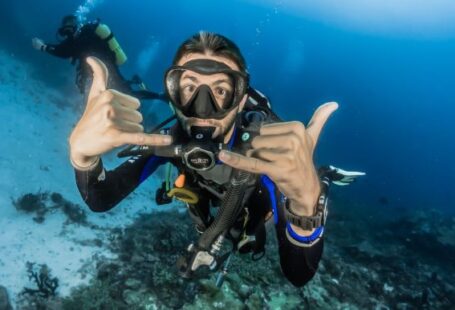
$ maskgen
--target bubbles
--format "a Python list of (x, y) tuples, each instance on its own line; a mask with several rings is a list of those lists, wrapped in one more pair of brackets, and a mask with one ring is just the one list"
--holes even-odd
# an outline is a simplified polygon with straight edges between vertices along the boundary
[(97, 6), (103, 3), (105, 1), (103, 0), (85, 0), (85, 2), (78, 7), (75, 13), (78, 19), (79, 23), (85, 23), (87, 19), (87, 15)]
[(273, 13), (276, 15), (278, 15), (283, 6), (283, 1), (281, 0), (279, 1), (278, 1), (274, 4), (273, 9)]
[(256, 27), (255, 28), (255, 37), (251, 44), (253, 45), (251, 46), (257, 47), (261, 46), (261, 39), (264, 34), (265, 30), (269, 27), (272, 22), (277, 19), (282, 9), (283, 4), (283, 0), (278, 0), (280, 1), (274, 1), (273, 6), (269, 8), (265, 15), (261, 18), (259, 19)]

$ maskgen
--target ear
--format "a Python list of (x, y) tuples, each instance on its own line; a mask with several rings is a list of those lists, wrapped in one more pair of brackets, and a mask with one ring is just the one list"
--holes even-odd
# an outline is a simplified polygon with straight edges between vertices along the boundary
[(248, 94), (245, 94), (241, 100), (239, 106), (238, 113), (242, 112), (247, 100), (248, 100)]

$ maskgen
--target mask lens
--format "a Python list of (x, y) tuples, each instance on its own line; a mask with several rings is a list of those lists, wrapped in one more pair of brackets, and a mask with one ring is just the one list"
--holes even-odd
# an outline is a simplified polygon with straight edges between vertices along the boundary
[(165, 78), (165, 82), (166, 90), (171, 101), (179, 108), (183, 106), (180, 101), (180, 92), (179, 88), (180, 84), (180, 79), (184, 71), (183, 69), (175, 68), (176, 69), (172, 69), (167, 72)]
[[(201, 84), (195, 79), (191, 78), (193, 71), (181, 69), (176, 69), (168, 72), (166, 78), (166, 88), (173, 103), (182, 108), (185, 107), (198, 92), (201, 86), (207, 84)], [(235, 82), (233, 78), (226, 74), (222, 74), (225, 75), (224, 82), (219, 83), (215, 83), (215, 85), (209, 86), (207, 85), (220, 110), (223, 110), (231, 108), (234, 102), (234, 92)], [(188, 71), (190, 74), (183, 74)]]
[[(204, 59), (191, 61), (184, 65), (171, 67), (167, 72), (165, 76), (165, 86), (169, 97), (175, 107), (182, 110), (186, 116), (192, 116), (185, 112), (194, 100), (200, 90), (204, 88), (210, 88), (210, 96), (216, 104), (216, 108), (213, 112), (210, 118), (222, 118), (235, 106), (239, 104), (241, 99), (247, 91), (248, 83), (248, 77), (247, 75), (231, 69), (223, 63)], [(209, 82), (210, 86), (199, 82), (201, 75), (206, 76), (210, 76), (219, 75)]]
[(233, 93), (234, 93), (233, 89), (235, 84), (232, 78), (229, 77), (230, 82), (229, 80), (230, 87), (227, 86), (225, 82), (211, 89), (214, 96), (220, 108), (220, 109), (227, 110), (231, 108), (233, 106), (234, 102)]

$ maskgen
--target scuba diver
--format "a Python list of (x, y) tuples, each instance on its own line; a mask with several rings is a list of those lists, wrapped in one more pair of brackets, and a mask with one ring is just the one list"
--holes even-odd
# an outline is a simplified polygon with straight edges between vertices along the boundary
[[(364, 173), (346, 171), (330, 166), (316, 170), (312, 157), (320, 133), (327, 119), (339, 106), (335, 103), (326, 103), (317, 109), (307, 127), (298, 121), (284, 122), (274, 114), (266, 97), (250, 86), (245, 61), (238, 47), (230, 40), (218, 34), (200, 32), (187, 40), (178, 49), (172, 65), (166, 73), (164, 80), (167, 95), (175, 112), (176, 122), (172, 127), (145, 133), (141, 124), (143, 116), (137, 111), (140, 101), (128, 95), (106, 87), (108, 72), (102, 61), (93, 57), (87, 59), (94, 76), (85, 112), (70, 135), (70, 159), (75, 171), (77, 185), (83, 199), (93, 212), (104, 212), (113, 208), (145, 180), (161, 165), (167, 163), (177, 168), (178, 176), (173, 184), (167, 180), (157, 192), (156, 199), (158, 203), (166, 203), (175, 198), (185, 202), (200, 237), (189, 245), (185, 254), (176, 262), (180, 275), (191, 279), (201, 268), (219, 272), (216, 286), (221, 286), (233, 253), (250, 253), (253, 260), (263, 257), (266, 234), (265, 223), (269, 221), (274, 223), (277, 236), (281, 269), (286, 278), (295, 286), (303, 286), (315, 275), (322, 253), (324, 228), (327, 215), (328, 187), (332, 181), (345, 186)], [(123, 164), (109, 171), (104, 168), (101, 155), (125, 144), (133, 145), (120, 152), (118, 156), (131, 156)]]
[[(126, 80), (120, 72), (119, 67), (127, 61), (127, 57), (114, 35), (107, 25), (101, 23), (99, 19), (82, 25), (79, 24), (77, 16), (73, 15), (67, 15), (62, 20), (61, 25), (57, 32), (57, 38), (60, 43), (56, 44), (49, 44), (38, 38), (32, 38), (32, 46), (36, 49), (61, 58), (71, 58), (72, 65), (77, 65), (76, 84), (83, 95), (86, 91), (86, 87), (90, 85), (89, 81), (92, 75), (90, 69), (85, 61), (88, 56), (94, 56), (102, 60), (108, 69), (109, 73), (108, 83), (109, 87), (135, 96), (141, 99), (158, 99), (165, 100), (164, 95), (148, 91), (145, 86), (137, 75), (130, 81)], [(139, 89), (134, 89), (133, 85), (137, 85)]]

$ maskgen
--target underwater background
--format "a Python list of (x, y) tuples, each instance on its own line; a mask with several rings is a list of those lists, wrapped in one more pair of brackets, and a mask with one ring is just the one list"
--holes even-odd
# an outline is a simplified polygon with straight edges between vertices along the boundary
[[(8, 309), (8, 302), (16, 309), (204, 309), (213, 308), (248, 309), (455, 309), (455, 193), (453, 189), (455, 169), (455, 3), (449, 0), (425, 1), (366, 1), (346, 0), (303, 1), (291, 0), (169, 1), (111, 0), (63, 1), (1, 0), (0, 8), (0, 309)], [(111, 28), (129, 59), (120, 69), (127, 78), (138, 72), (150, 89), (161, 92), (163, 76), (181, 42), (201, 29), (223, 34), (238, 44), (247, 61), (252, 85), (268, 96), (274, 109), (283, 119), (307, 122), (316, 108), (324, 102), (337, 101), (341, 106), (329, 120), (320, 139), (315, 156), (317, 165), (332, 164), (343, 169), (367, 172), (355, 184), (342, 188), (332, 187), (329, 221), (326, 230), (325, 252), (317, 275), (305, 288), (295, 289), (281, 276), (273, 233), (269, 234), (267, 256), (256, 264), (247, 257), (236, 257), (222, 290), (214, 288), (212, 276), (188, 282), (179, 279), (175, 271), (174, 262), (191, 240), (193, 230), (183, 205), (155, 206), (154, 189), (161, 184), (164, 173), (160, 171), (117, 207), (105, 214), (92, 214), (80, 198), (68, 158), (67, 140), (85, 105), (74, 84), (75, 72), (69, 62), (35, 51), (30, 44), (34, 36), (53, 43), (62, 17), (75, 12), (88, 21), (99, 18)], [(49, 279), (58, 278), (58, 288), (46, 297), (23, 290), (37, 285), (31, 274), (43, 274), (43, 265)], [(169, 109), (159, 102), (144, 104), (142, 108), (149, 124), (157, 123), (169, 115)], [(107, 156), (106, 165), (112, 169), (118, 162), (114, 154)]]

